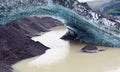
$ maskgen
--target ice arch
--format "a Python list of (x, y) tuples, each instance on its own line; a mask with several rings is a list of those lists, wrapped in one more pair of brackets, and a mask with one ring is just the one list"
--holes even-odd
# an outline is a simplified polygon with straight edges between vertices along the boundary
[(83, 42), (88, 43), (89, 43), (106, 46), (116, 47), (120, 47), (120, 23), (114, 20), (110, 19), (108, 18), (110, 17), (105, 17), (104, 15), (97, 13), (93, 11), (88, 7), (86, 3), (80, 3), (76, 0), (33, 0), (5, 0), (0, 2), (1, 7), (0, 22), (2, 24), (8, 24), (12, 21), (17, 19), (27, 17), (36, 15), (45, 16), (49, 16), (55, 18), (56, 18), (61, 21), (63, 21), (66, 26), (74, 32), (76, 33), (78, 39)]

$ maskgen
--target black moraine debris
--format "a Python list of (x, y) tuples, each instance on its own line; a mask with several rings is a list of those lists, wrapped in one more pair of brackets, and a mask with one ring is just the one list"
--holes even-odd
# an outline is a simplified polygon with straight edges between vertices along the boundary
[(31, 37), (35, 36), (41, 32), (46, 32), (50, 30), (48, 29), (58, 26), (63, 26), (63, 23), (57, 20), (50, 17), (41, 17), (33, 16), (35, 17), (31, 17), (19, 19), (11, 22), (12, 23), (10, 23), (6, 25), (13, 29), (22, 33), (27, 36)]
[(21, 60), (24, 59), (40, 55), (44, 53), (46, 53), (44, 52), (48, 49), (50, 49), (39, 42), (34, 42), (36, 41), (31, 40), (31, 37), (35, 36), (39, 33), (42, 32), (49, 31), (50, 28), (57, 26), (63, 25), (64, 24), (59, 21), (54, 19), (53, 19), (49, 17), (45, 17), (41, 18), (37, 17), (28, 17), (30, 18), (26, 18), (18, 20), (12, 22), (6, 26), (4, 26), (0, 25), (0, 72), (12, 72), (13, 68), (12, 70), (11, 65), (12, 65)]
[(104, 51), (104, 49), (99, 49), (94, 45), (89, 45), (91, 44), (87, 45), (83, 48), (82, 47), (81, 52), (90, 53), (96, 53), (102, 51)]
[(61, 37), (61, 39), (66, 40), (77, 40), (77, 38), (75, 37), (77, 37), (75, 33), (73, 31), (69, 30), (65, 35)]

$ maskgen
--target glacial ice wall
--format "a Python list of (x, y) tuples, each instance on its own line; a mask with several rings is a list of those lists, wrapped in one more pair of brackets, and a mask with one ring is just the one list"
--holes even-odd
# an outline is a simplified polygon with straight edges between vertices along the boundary
[(17, 19), (27, 17), (36, 15), (37, 16), (48, 16), (59, 19), (59, 20), (64, 22), (66, 26), (70, 29), (76, 34), (78, 39), (82, 42), (94, 44), (106, 46), (116, 47), (120, 47), (120, 23), (103, 15), (99, 13), (94, 12), (92, 9), (90, 9), (86, 3), (80, 3), (76, 0), (2, 0), (0, 2), (0, 23), (3, 24), (8, 24), (12, 21)]

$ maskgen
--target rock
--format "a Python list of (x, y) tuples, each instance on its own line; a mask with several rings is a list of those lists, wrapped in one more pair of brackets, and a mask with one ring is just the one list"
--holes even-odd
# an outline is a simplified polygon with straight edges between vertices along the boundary
[(61, 37), (61, 39), (66, 40), (76, 40), (76, 36), (77, 37), (75, 33), (73, 31), (69, 30), (65, 35)]
[(96, 53), (102, 51), (104, 51), (104, 49), (100, 49), (100, 50), (94, 45), (89, 45), (91, 44), (87, 45), (83, 48), (82, 47), (81, 52), (90, 53)]

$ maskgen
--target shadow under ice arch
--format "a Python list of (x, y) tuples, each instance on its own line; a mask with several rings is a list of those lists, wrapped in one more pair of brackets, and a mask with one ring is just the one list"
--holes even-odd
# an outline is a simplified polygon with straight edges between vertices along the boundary
[(80, 3), (76, 0), (43, 0), (39, 0), (41, 1), (40, 3), (42, 4), (35, 6), (37, 5), (33, 5), (35, 4), (27, 6), (25, 5), (19, 7), (18, 5), (18, 9), (14, 9), (10, 14), (9, 12), (5, 18), (4, 16), (0, 22), (3, 24), (8, 24), (12, 21), (17, 19), (32, 16), (39, 16), (37, 15), (43, 16), (47, 16), (51, 17), (56, 18), (61, 21), (64, 22), (65, 25), (76, 34), (77, 38), (82, 42), (93, 44), (105, 46), (116, 47), (120, 47), (120, 27), (119, 25), (120, 23), (114, 20), (111, 20), (98, 13), (96, 13), (89, 8), (86, 3)]

